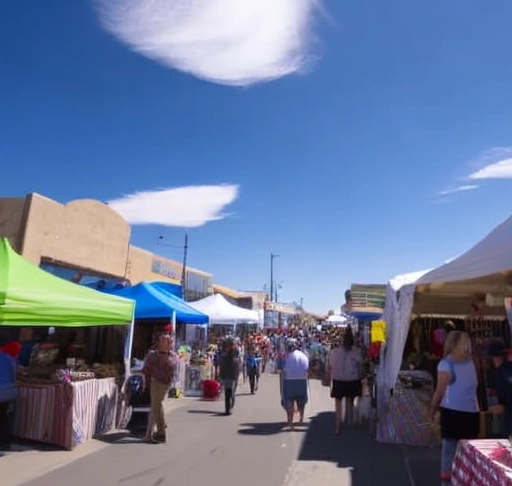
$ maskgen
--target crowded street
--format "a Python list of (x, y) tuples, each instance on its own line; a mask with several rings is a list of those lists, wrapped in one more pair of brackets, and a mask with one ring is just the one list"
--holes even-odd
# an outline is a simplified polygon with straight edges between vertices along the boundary
[(512, 182), (511, 84), (512, 2), (495, 2), (492, 9), (480, 2), (349, 2), (318, 0), (1, 0), (0, 91), (0, 363), (0, 486), (512, 486), (512, 213), (506, 186)]
[[(240, 484), (263, 484), (267, 486), (303, 486), (307, 484), (349, 486), (426, 486), (437, 482), (439, 466), (437, 449), (417, 449), (378, 444), (373, 439), (368, 426), (356, 426), (344, 429), (338, 437), (332, 433), (332, 403), (327, 389), (317, 380), (310, 380), (310, 400), (307, 406), (305, 423), (296, 427), (295, 431), (284, 431), (285, 415), (279, 404), (278, 375), (263, 374), (257, 394), (250, 395), (247, 384), (240, 385), (233, 415), (226, 417), (223, 413), (222, 400), (212, 402), (193, 399), (168, 400), (167, 404), (172, 409), (168, 414), (168, 443), (164, 445), (147, 445), (123, 432), (114, 432), (92, 443), (98, 443), (101, 449), (73, 462), (74, 452), (67, 454), (68, 465), (62, 462), (46, 468), (59, 468), (38, 477), (43, 472), (39, 463), (48, 452), (35, 453), (26, 449), (22, 452), (12, 452), (2, 459), (2, 486), (47, 486), (71, 484), (75, 486), (97, 485), (152, 486), (188, 485), (233, 486)], [(31, 481), (26, 472), (15, 471), (24, 461), (23, 457), (29, 458)], [(22, 476), (26, 479), (23, 483), (17, 482)]]

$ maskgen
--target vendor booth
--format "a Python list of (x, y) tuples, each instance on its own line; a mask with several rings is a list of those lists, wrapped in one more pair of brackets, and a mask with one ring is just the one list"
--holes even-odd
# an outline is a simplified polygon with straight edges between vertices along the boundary
[(429, 436), (427, 409), (435, 383), (437, 363), (442, 356), (442, 338), (451, 329), (467, 330), (473, 342), (474, 357), (480, 381), (479, 398), (482, 420), (481, 435), (489, 436), (486, 389), (485, 379), (486, 363), (482, 351), (491, 340), (499, 339), (510, 346), (510, 329), (504, 302), (512, 293), (512, 218), (496, 229), (469, 251), (433, 270), (402, 276), (389, 283), (384, 318), (388, 325), (389, 338), (382, 352), (383, 364), (378, 377), (379, 391), (379, 422), (377, 439), (386, 442), (395, 442), (418, 445), (429, 445), (438, 442), (439, 436)]
[[(27, 355), (26, 366), (18, 371), (18, 396), (15, 406), (14, 435), (20, 438), (57, 445), (67, 449), (71, 449), (97, 434), (104, 433), (116, 426), (118, 390), (126, 371), (123, 367), (123, 360), (129, 363), (129, 345), (125, 346), (124, 357), (122, 342), (130, 343), (131, 329), (127, 325), (133, 321), (134, 301), (102, 294), (94, 290), (63, 280), (48, 273), (29, 262), (13, 251), (5, 237), (0, 242), (0, 328), (8, 329), (21, 328), (18, 334)], [(86, 348), (86, 337), (90, 329), (99, 327), (117, 329), (119, 348), (112, 353), (118, 359), (108, 362), (91, 360)], [(39, 338), (27, 344), (22, 335), (33, 337), (39, 333)]]
[(349, 324), (348, 319), (348, 317), (344, 315), (330, 315), (326, 320), (325, 324), (328, 325), (337, 326), (341, 326), (343, 327), (348, 325)]
[(253, 325), (255, 331), (260, 323), (260, 314), (255, 311), (242, 308), (229, 303), (221, 294), (214, 294), (203, 299), (189, 303), (192, 307), (208, 316), (209, 320), (210, 332), (213, 336), (218, 337), (229, 334), (236, 334), (243, 325)]
[(112, 294), (132, 299), (136, 302), (134, 340), (136, 348), (135, 354), (139, 359), (143, 359), (151, 347), (156, 329), (166, 322), (172, 321), (173, 330), (176, 334), (177, 348), (179, 358), (176, 376), (172, 387), (178, 396), (183, 392), (189, 396), (202, 396), (201, 383), (212, 375), (212, 361), (206, 352), (208, 316), (193, 308), (180, 298), (166, 290), (166, 284), (158, 282), (144, 282), (133, 286), (108, 292)]

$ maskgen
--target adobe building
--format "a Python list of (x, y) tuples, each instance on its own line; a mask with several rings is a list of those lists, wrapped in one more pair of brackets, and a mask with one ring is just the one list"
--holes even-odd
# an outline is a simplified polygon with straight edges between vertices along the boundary
[[(0, 235), (8, 238), (13, 248), (25, 258), (44, 269), (62, 277), (78, 282), (91, 277), (117, 282), (165, 281), (177, 284), (181, 283), (183, 265), (179, 262), (168, 259), (130, 244), (131, 229), (128, 223), (116, 212), (106, 204), (93, 200), (76, 200), (64, 205), (36, 193), (32, 193), (23, 198), (0, 198)], [(187, 266), (186, 287), (186, 298), (190, 301), (197, 300), (213, 293), (213, 275)]]

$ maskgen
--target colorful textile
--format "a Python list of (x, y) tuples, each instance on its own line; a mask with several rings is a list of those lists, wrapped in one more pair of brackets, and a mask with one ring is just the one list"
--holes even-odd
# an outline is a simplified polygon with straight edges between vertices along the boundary
[(512, 467), (505, 465), (511, 456), (510, 445), (507, 440), (476, 440), (472, 441), (460, 441), (453, 463), (452, 472), (452, 486), (471, 486), (475, 485), (484, 486), (512, 486)]
[(72, 383), (74, 393), (73, 416), (73, 447), (81, 444), (90, 439), (96, 435), (107, 433), (114, 428), (117, 407), (118, 389), (116, 382), (114, 378), (107, 378)]
[(18, 386), (18, 394), (15, 407), (15, 416), (13, 426), (13, 435), (19, 438), (57, 445), (69, 450), (72, 446), (72, 417), (73, 389), (67, 384), (41, 384), (23, 383)]
[(421, 371), (400, 372), (401, 377), (405, 378), (409, 377), (419, 381), (425, 381), (425, 386), (418, 388), (408, 388), (399, 381), (390, 400), (389, 407), (381, 412), (377, 426), (377, 441), (385, 443), (430, 447), (440, 444), (439, 430), (431, 426), (429, 418), (429, 406), (432, 396), (432, 380), (429, 373)]
[(105, 433), (112, 429), (115, 425), (118, 395), (118, 387), (114, 378), (75, 382), (70, 385), (62, 383), (56, 384), (46, 384), (24, 383), (18, 384), (18, 395), (15, 408), (15, 416), (13, 428), (13, 432), (16, 437), (59, 446), (69, 450), (98, 434)]
[(387, 325), (385, 321), (381, 320), (375, 320), (377, 321), (372, 321), (371, 326), (371, 343), (382, 342), (386, 342), (386, 331)]
[(431, 331), (431, 352), (434, 356), (438, 358), (442, 358), (444, 354), (444, 344), (446, 337), (446, 330), (442, 328), (438, 328)]

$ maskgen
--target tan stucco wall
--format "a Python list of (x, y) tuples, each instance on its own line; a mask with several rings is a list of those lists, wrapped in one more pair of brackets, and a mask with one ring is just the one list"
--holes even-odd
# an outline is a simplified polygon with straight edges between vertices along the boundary
[(25, 202), (25, 198), (0, 198), (0, 236), (8, 238), (11, 245), (17, 251), (20, 241), (20, 233), (22, 225)]
[[(163, 281), (175, 283), (180, 283), (182, 269), (182, 265), (178, 262), (157, 256), (150, 252), (132, 245), (129, 252), (127, 278), (134, 284), (144, 281)], [(165, 275), (152, 271), (158, 267), (164, 271)], [(157, 263), (154, 265), (155, 259)]]
[[(8, 236), (13, 247), (29, 260), (38, 265), (44, 259), (106, 275), (129, 279), (134, 284), (144, 281), (165, 281), (180, 284), (182, 274), (182, 263), (158, 255), (130, 244), (131, 230), (125, 220), (107, 205), (95, 200), (77, 200), (64, 205), (35, 193), (23, 198), (0, 198), (0, 236)], [(211, 278), (211, 274), (188, 267), (188, 272)]]
[(95, 200), (76, 200), (64, 205), (37, 194), (33, 194), (29, 196), (29, 209), (21, 255), (38, 265), (42, 258), (46, 258), (109, 275), (124, 277), (126, 268), (131, 231), (129, 226), (121, 216), (106, 205)]

